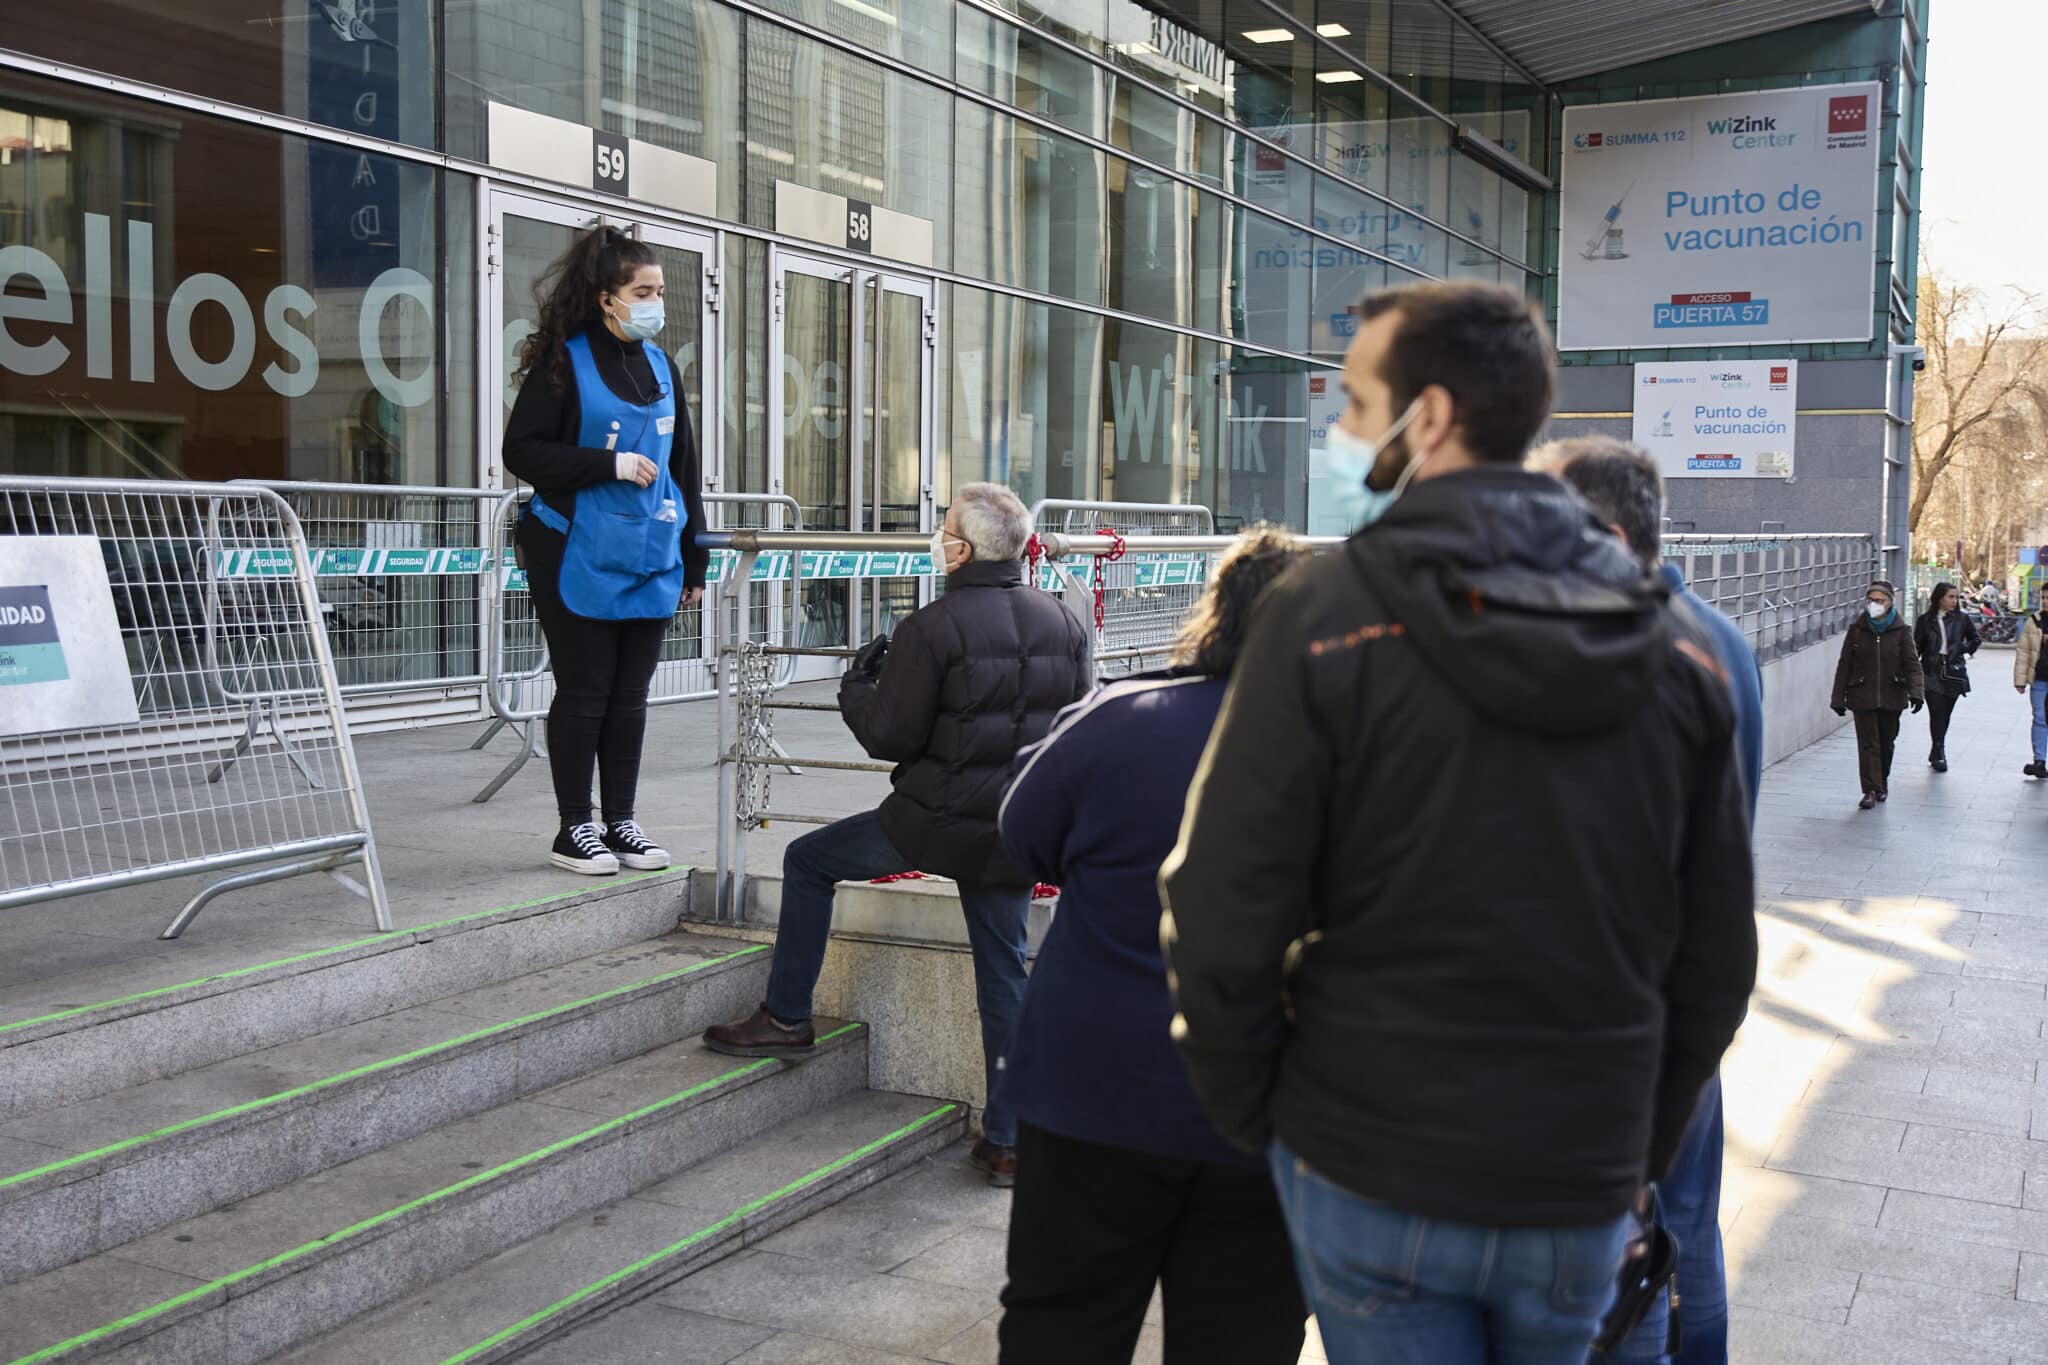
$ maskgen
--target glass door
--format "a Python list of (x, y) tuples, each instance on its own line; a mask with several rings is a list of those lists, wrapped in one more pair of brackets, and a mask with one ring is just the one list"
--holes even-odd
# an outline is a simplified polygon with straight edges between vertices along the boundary
[[(771, 353), (777, 357), (779, 400), (770, 404), (771, 488), (796, 498), (808, 529), (927, 532), (932, 526), (935, 414), (932, 383), (934, 316), (932, 283), (777, 250), (774, 254)], [(816, 579), (805, 582), (801, 642), (812, 647), (849, 647), (887, 630), (929, 596), (929, 585), (918, 580)], [(828, 676), (838, 670), (834, 663), (800, 662), (800, 676)]]
[[(581, 232), (605, 222), (648, 244), (664, 272), (667, 322), (656, 343), (672, 358), (681, 381), (680, 395), (698, 448), (701, 488), (717, 487), (721, 423), (712, 404), (721, 392), (716, 367), (723, 352), (718, 335), (717, 240), (713, 234), (652, 221), (624, 219), (573, 202), (492, 188), (484, 215), (483, 359), (478, 373), (498, 377), (485, 385), (478, 429), (485, 443), (484, 487), (507, 488), (517, 483), (504, 471), (501, 452), (504, 425), (517, 393), (521, 346), (534, 330), (543, 278)], [(712, 687), (701, 609), (679, 612), (666, 638), (652, 693), (657, 699), (710, 691)], [(508, 669), (519, 670), (537, 665), (541, 641), (518, 593), (508, 600)], [(706, 509), (711, 525), (719, 525), (716, 513)]]

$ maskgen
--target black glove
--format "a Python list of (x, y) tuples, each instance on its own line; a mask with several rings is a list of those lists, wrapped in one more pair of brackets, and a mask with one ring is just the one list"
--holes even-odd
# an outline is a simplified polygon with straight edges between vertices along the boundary
[(849, 666), (849, 672), (872, 681), (878, 678), (882, 669), (883, 660), (889, 647), (889, 639), (885, 634), (872, 639), (861, 647), (854, 655)]
[(1915, 698), (1911, 702), (1911, 709), (1912, 713), (1917, 715), (1923, 708), (1924, 702), (1920, 699)]
[(1838, 717), (1842, 717), (1846, 716), (1847, 712), (1846, 708), (1842, 706), (1835, 706), (1831, 708)]

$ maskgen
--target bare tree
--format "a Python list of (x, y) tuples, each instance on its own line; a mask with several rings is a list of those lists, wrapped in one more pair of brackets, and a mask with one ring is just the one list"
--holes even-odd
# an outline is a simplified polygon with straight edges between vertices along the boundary
[[(1929, 266), (1922, 268), (1916, 334), (1926, 353), (1926, 369), (1915, 379), (1914, 484), (1909, 520), (1916, 537), (1929, 502), (1959, 459), (1981, 450), (1994, 466), (2034, 445), (2035, 434), (2048, 424), (2048, 332), (2038, 298), (2014, 290), (2003, 304), (1992, 308), (1979, 288), (1949, 280)], [(2006, 534), (2006, 526), (1981, 528), (1989, 541)], [(2001, 475), (1986, 481), (2012, 487)]]

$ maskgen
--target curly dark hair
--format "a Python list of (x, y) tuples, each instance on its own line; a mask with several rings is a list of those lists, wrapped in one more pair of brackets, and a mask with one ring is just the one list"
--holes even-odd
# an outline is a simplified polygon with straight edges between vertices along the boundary
[(534, 289), (538, 308), (536, 328), (521, 345), (515, 382), (522, 382), (530, 372), (540, 371), (557, 392), (565, 389), (567, 374), (565, 343), (574, 335), (603, 325), (599, 298), (626, 285), (642, 267), (657, 263), (651, 248), (613, 226), (601, 225), (581, 235), (540, 277)]
[(1301, 541), (1284, 529), (1262, 523), (1245, 530), (1221, 558), (1207, 590), (1183, 624), (1171, 653), (1175, 666), (1213, 677), (1231, 673), (1241, 650), (1253, 605), (1269, 585), (1309, 553)]

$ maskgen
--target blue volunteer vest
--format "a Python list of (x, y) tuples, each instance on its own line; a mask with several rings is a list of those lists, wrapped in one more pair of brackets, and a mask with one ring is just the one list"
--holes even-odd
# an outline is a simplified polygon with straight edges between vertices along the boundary
[(632, 451), (651, 459), (659, 472), (653, 484), (644, 489), (629, 480), (612, 479), (577, 491), (573, 519), (566, 518), (535, 495), (528, 508), (543, 524), (568, 536), (559, 586), (563, 603), (576, 615), (600, 620), (665, 619), (675, 614), (683, 587), (682, 536), (688, 528), (684, 500), (670, 473), (669, 459), (679, 404), (672, 387), (661, 382), (671, 367), (653, 342), (641, 342), (661, 393), (651, 405), (636, 405), (614, 394), (599, 374), (587, 336), (579, 334), (568, 340), (580, 411), (579, 446)]

